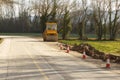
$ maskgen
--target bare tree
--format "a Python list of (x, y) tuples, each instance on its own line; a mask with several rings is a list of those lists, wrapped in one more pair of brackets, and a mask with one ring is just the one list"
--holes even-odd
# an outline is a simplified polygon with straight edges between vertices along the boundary
[(39, 16), (40, 16), (41, 29), (42, 33), (46, 27), (46, 22), (49, 21), (56, 22), (56, 18), (55, 20), (56, 16), (57, 11), (56, 13), (56, 11), (58, 6), (59, 0), (42, 0), (38, 1), (36, 0), (32, 3), (34, 3), (33, 8), (35, 13)]
[(102, 40), (104, 34), (104, 39), (106, 40), (107, 39), (106, 35), (107, 37), (107, 28), (108, 20), (107, 22), (108, 18), (108, 11), (107, 13), (108, 9), (108, 3), (107, 5), (108, 1), (109, 0), (94, 0), (93, 2), (92, 0), (91, 6), (92, 4), (93, 14), (93, 18), (95, 23), (95, 27), (98, 41), (99, 40)]
[[(113, 0), (115, 1), (109, 0), (109, 6), (108, 10), (109, 16), (109, 30), (110, 36), (110, 40), (115, 40), (117, 36), (117, 34), (119, 30), (119, 19), (120, 21), (119, 17), (120, 19), (119, 11), (120, 7), (120, 3), (119, 0)], [(113, 10), (112, 6), (115, 5), (115, 10)]]
[(10, 4), (14, 2), (13, 0), (0, 0), (0, 4), (6, 4), (4, 5)]
[(81, 0), (81, 2), (78, 1), (78, 7), (80, 7), (76, 10), (78, 10), (78, 14), (80, 14), (78, 16), (79, 18), (77, 22), (78, 23), (78, 27), (79, 39), (84, 40), (86, 36), (85, 33), (85, 29), (87, 18), (87, 11), (88, 9), (87, 0)]

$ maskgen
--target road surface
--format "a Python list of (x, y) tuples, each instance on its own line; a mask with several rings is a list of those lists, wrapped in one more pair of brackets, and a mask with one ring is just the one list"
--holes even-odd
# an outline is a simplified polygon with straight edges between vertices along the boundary
[(1, 37), (5, 38), (1, 45), (0, 46), (0, 80), (120, 80), (120, 73), (116, 73), (105, 69), (102, 69), (93, 64), (89, 62), (85, 62), (84, 60), (76, 58), (73, 56), (51, 46), (46, 43), (48, 42), (43, 42), (42, 39), (38, 39), (30, 37), (22, 36), (1, 36)]

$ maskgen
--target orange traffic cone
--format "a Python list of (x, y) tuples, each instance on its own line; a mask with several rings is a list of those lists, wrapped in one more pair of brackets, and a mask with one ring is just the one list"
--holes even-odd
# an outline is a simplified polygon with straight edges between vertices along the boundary
[(70, 49), (68, 45), (67, 47), (66, 51), (67, 49), (66, 53), (69, 53), (70, 51)]
[(82, 58), (85, 59), (86, 59), (86, 52), (84, 50)]
[(111, 67), (110, 63), (110, 59), (109, 58), (107, 59), (106, 68), (110, 68)]

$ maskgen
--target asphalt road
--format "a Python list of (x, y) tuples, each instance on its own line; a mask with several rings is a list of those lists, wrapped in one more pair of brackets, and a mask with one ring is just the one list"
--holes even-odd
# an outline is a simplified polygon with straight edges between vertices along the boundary
[[(22, 36), (0, 36), (4, 38), (5, 38), (1, 45), (0, 46), (0, 80), (120, 80), (120, 75), (119, 73), (115, 73), (106, 69), (102, 69), (93, 64), (89, 62), (85, 62), (84, 60), (75, 58), (75, 57), (60, 50), (52, 47), (53, 46), (48, 45), (49, 42), (43, 42), (42, 39), (38, 39), (30, 37)], [(56, 42), (55, 44), (57, 44)]]

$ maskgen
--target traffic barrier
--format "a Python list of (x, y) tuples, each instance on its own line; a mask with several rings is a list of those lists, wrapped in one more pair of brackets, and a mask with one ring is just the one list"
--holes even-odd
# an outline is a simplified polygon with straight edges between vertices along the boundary
[(86, 52), (84, 50), (82, 58), (85, 59), (86, 59)]
[(69, 53), (70, 52), (70, 48), (71, 47), (67, 46), (66, 51), (66, 53)]
[(106, 68), (111, 68), (110, 59), (109, 58), (107, 59)]

